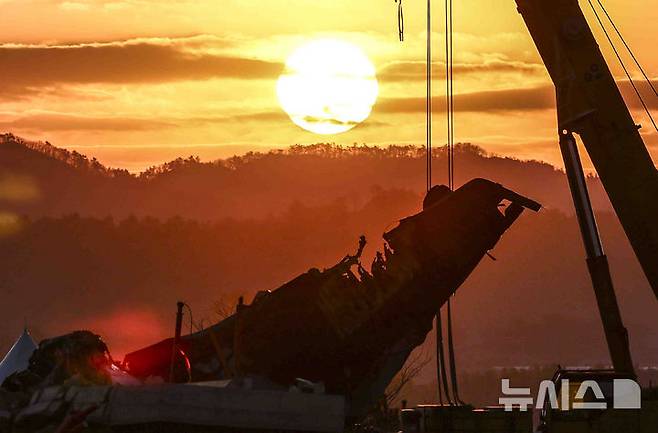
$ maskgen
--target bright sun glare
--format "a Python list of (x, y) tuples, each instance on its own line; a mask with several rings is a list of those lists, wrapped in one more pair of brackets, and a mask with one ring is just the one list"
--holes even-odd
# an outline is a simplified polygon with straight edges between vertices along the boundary
[(287, 60), (285, 70), (278, 80), (277, 93), (281, 106), (295, 124), (309, 131), (319, 134), (338, 134), (349, 130), (367, 119), (377, 98), (379, 88), (375, 73), (375, 67), (359, 47), (348, 42), (332, 39), (311, 40), (293, 52)]

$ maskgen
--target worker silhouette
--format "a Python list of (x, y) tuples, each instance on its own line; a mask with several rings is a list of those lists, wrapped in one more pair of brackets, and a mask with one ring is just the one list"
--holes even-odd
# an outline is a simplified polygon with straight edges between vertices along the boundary
[(371, 273), (374, 278), (381, 278), (385, 274), (386, 266), (384, 257), (382, 253), (378, 251), (375, 258), (372, 263), (371, 268)]

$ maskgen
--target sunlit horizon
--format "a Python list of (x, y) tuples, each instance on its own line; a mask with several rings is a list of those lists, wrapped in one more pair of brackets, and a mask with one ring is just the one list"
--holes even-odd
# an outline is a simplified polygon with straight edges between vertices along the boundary
[[(27, 139), (44, 141), (94, 157), (106, 165), (136, 171), (180, 157), (198, 155), (205, 161), (248, 152), (323, 141), (346, 145), (424, 144), (425, 136), (425, 11), (423, 2), (405, 2), (405, 42), (399, 42), (395, 3), (301, 0), (283, 9), (279, 2), (226, 1), (173, 2), (84, 0), (44, 2), (5, 0), (1, 3), (5, 24), (0, 30), (0, 77), (5, 85), (0, 92), (0, 131), (10, 132)], [(553, 87), (513, 1), (494, 4), (483, 0), (475, 0), (455, 5), (455, 45), (456, 141), (473, 143), (494, 154), (545, 161), (560, 167)], [(361, 103), (353, 106), (355, 114), (331, 122), (354, 128), (340, 134), (319, 135), (298, 127), (281, 107), (276, 88), (291, 52), (306, 43), (325, 39), (340, 40), (358, 47), (374, 65), (379, 96), (367, 116)], [(658, 21), (658, 10), (647, 0), (632, 3), (610, 0), (606, 4), (652, 79), (658, 75), (658, 57), (655, 53), (652, 23)], [(434, 49), (434, 142), (439, 146), (445, 142), (443, 26), (438, 5), (432, 40)], [(658, 157), (658, 140), (592, 16), (584, 9), (631, 109), (655, 161)], [(639, 71), (631, 69), (633, 76), (640, 78)], [(648, 101), (655, 113), (655, 100)]]

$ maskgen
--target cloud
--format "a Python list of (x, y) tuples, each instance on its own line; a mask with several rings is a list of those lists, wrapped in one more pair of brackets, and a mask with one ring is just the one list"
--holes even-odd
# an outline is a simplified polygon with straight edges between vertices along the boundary
[(67, 1), (60, 4), (59, 8), (65, 11), (85, 11), (89, 10), (89, 5), (85, 3), (77, 2), (71, 2)]
[(174, 126), (176, 125), (167, 121), (148, 119), (125, 118), (115, 117), (89, 117), (70, 114), (65, 114), (55, 113), (53, 114), (40, 114), (23, 116), (18, 118), (8, 120), (0, 121), (0, 130), (47, 131), (134, 131), (155, 129)]
[(288, 116), (281, 110), (274, 110), (268, 111), (248, 112), (229, 115), (223, 115), (195, 116), (170, 118), (164, 119), (165, 124), (180, 126), (200, 126), (212, 124), (248, 123), (278, 123), (284, 121), (289, 121)]
[(115, 42), (63, 45), (34, 45), (6, 44), (0, 45), (0, 82), (4, 83), (0, 96), (16, 96), (38, 93), (38, 89), (51, 86), (78, 84), (107, 83), (127, 84), (136, 83), (157, 83), (190, 80), (206, 80), (216, 78), (255, 79), (275, 78), (282, 72), (283, 64), (256, 59), (207, 53), (203, 49), (203, 42), (197, 38), (184, 39), (142, 39)]
[[(552, 85), (527, 88), (495, 90), (459, 94), (455, 95), (455, 110), (459, 112), (493, 112), (516, 111), (529, 111), (555, 109), (555, 91)], [(375, 111), (382, 113), (413, 113), (425, 111), (425, 98), (382, 98), (375, 107)], [(628, 81), (619, 81), (618, 85), (629, 108), (633, 110), (641, 110), (642, 106)], [(636, 86), (645, 97), (645, 101), (650, 110), (658, 110), (658, 98), (652, 97), (648, 83), (637, 82)], [(433, 112), (442, 113), (446, 109), (444, 96), (432, 97)]]
[[(273, 122), (288, 121), (288, 116), (281, 110), (276, 111), (269, 111), (252, 113), (240, 114), (223, 118), (220, 120), (227, 121), (252, 121)], [(220, 119), (215, 118), (213, 121), (219, 121)]]
[(14, 118), (0, 120), (0, 130), (15, 131), (32, 131), (47, 132), (70, 131), (136, 131), (159, 130), (164, 128), (185, 127), (194, 127), (215, 124), (246, 123), (276, 123), (289, 121), (287, 115), (281, 110), (266, 111), (228, 115), (177, 117), (142, 118), (126, 117), (114, 117), (86, 116), (73, 113), (43, 113), (29, 114)]
[[(554, 107), (554, 91), (549, 85), (535, 88), (499, 90), (478, 92), (455, 95), (455, 110), (461, 112), (486, 112), (524, 110), (541, 110)], [(425, 98), (387, 98), (380, 100), (374, 110), (381, 113), (413, 113), (425, 111)], [(442, 96), (433, 98), (433, 112), (445, 112), (445, 100)]]
[[(453, 70), (456, 75), (490, 73), (519, 73), (527, 75), (542, 75), (546, 74), (544, 66), (540, 64), (506, 60), (500, 59), (494, 59), (476, 63), (458, 63), (453, 66)], [(387, 64), (378, 71), (377, 75), (379, 80), (386, 81), (415, 81), (424, 80), (426, 75), (426, 63), (419, 61), (408, 61), (404, 62), (392, 62)], [(445, 73), (445, 62), (434, 62), (432, 65), (432, 74), (436, 77), (443, 77)]]

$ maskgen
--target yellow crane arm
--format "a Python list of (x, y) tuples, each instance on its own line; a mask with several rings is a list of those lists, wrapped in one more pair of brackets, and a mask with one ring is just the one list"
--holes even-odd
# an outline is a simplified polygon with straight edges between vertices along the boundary
[(656, 297), (658, 298), (658, 172), (633, 120), (579, 5), (577, 0), (516, 0), (518, 8), (545, 64), (556, 88), (558, 123), (561, 135), (575, 133), (580, 136)]

